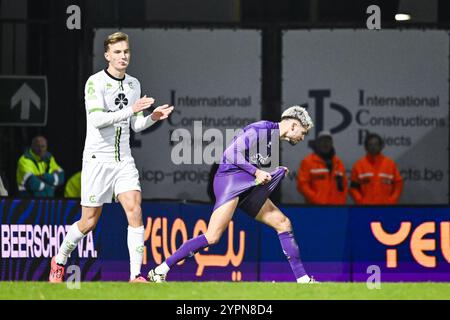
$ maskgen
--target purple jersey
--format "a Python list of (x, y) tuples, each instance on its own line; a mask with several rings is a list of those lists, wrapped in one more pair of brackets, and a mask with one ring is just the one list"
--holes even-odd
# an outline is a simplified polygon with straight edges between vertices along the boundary
[(285, 169), (279, 168), (271, 172), (272, 179), (268, 184), (262, 185), (257, 185), (254, 174), (258, 168), (263, 169), (270, 166), (271, 150), (272, 141), (279, 138), (279, 128), (278, 123), (266, 121), (261, 121), (251, 124), (244, 128), (243, 132), (235, 137), (231, 143), (224, 152), (221, 162), (215, 175), (213, 184), (216, 201), (214, 210), (233, 199), (239, 196), (239, 207), (250, 215), (254, 217), (258, 214), (259, 210), (271, 193), (284, 177), (285, 173)]
[(244, 128), (242, 133), (236, 136), (224, 152), (218, 169), (216, 175), (220, 175), (238, 172), (243, 170), (254, 176), (257, 169), (266, 167), (270, 165), (272, 139), (279, 139), (279, 127), (278, 123), (267, 121), (260, 121), (248, 125)]

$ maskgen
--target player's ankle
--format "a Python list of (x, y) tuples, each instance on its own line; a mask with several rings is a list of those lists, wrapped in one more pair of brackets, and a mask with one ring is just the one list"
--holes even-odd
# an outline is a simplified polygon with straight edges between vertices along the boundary
[(168, 263), (164, 262), (163, 263), (156, 267), (155, 269), (155, 273), (160, 274), (162, 274), (166, 275), (170, 269), (170, 267), (166, 264)]
[(311, 279), (310, 278), (308, 275), (305, 275), (299, 278), (297, 278), (297, 283), (309, 283)]
[(65, 266), (67, 262), (67, 257), (64, 256), (60, 254), (57, 254), (55, 257), (55, 261), (58, 265)]

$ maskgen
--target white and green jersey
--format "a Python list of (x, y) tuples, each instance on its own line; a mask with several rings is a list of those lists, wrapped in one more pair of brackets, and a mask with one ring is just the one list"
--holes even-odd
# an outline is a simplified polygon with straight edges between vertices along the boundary
[(85, 102), (87, 121), (87, 128), (85, 144), (83, 156), (83, 161), (118, 162), (131, 158), (131, 151), (129, 143), (130, 131), (130, 125), (133, 130), (137, 132), (145, 129), (154, 123), (150, 116), (144, 117), (142, 112), (133, 115), (132, 106), (140, 98), (141, 92), (140, 83), (136, 78), (132, 77), (127, 74), (121, 79), (114, 77), (104, 69), (88, 78), (85, 87)]

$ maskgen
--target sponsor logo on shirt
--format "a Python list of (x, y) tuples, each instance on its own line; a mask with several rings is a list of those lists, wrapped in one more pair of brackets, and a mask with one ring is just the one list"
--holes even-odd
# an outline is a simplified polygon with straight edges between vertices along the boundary
[(88, 86), (87, 91), (88, 95), (93, 95), (95, 92), (94, 85), (93, 81), (89, 81), (88, 84)]

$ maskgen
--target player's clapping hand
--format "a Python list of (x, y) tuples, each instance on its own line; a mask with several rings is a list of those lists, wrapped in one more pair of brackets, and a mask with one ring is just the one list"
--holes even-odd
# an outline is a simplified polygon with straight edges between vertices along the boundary
[(136, 113), (144, 110), (148, 108), (155, 102), (154, 98), (148, 98), (145, 94), (143, 98), (138, 99), (132, 107), (133, 112)]
[(174, 108), (173, 106), (169, 106), (168, 104), (165, 104), (156, 108), (155, 108), (151, 115), (152, 120), (155, 121), (166, 119), (172, 112)]
[(267, 172), (259, 169), (255, 172), (256, 182), (258, 184), (265, 184), (271, 181), (272, 177), (271, 177), (270, 173)]

